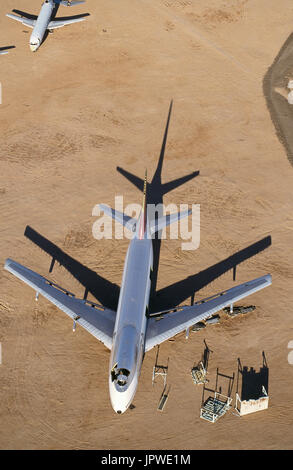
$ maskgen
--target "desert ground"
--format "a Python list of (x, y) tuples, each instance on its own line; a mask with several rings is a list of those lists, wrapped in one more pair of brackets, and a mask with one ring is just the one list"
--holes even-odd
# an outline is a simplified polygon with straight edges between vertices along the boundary
[[(0, 107), (0, 218), (0, 337), (2, 356), (0, 371), (0, 449), (293, 449), (293, 410), (292, 403), (293, 367), (288, 360), (288, 344), (293, 338), (292, 310), (293, 294), (293, 222), (292, 203), (293, 169), (276, 127), (278, 116), (270, 107), (270, 90), (263, 80), (293, 30), (293, 6), (291, 0), (232, 0), (142, 0), (138, 2), (127, 0), (91, 0), (71, 10), (60, 7), (58, 16), (90, 12), (86, 21), (60, 29), (49, 35), (36, 54), (29, 50), (30, 29), (4, 16), (14, 8), (37, 15), (41, 0), (7, 0), (0, 5), (0, 47), (15, 45), (8, 55), (0, 56), (0, 79), (2, 86), (2, 103)], [(109, 350), (80, 327), (73, 334), (71, 320), (41, 296), (37, 304), (32, 290), (2, 268), (9, 256), (82, 297), (85, 286), (57, 260), (50, 274), (51, 255), (23, 234), (28, 226), (52, 247), (115, 285), (120, 285), (128, 240), (95, 240), (92, 235), (93, 207), (100, 202), (114, 206), (114, 195), (123, 195), (125, 204), (141, 202), (141, 193), (118, 171), (117, 166), (143, 179), (146, 167), (150, 180), (157, 167), (171, 99), (173, 104), (163, 163), (162, 183), (199, 171), (199, 175), (165, 195), (164, 203), (201, 204), (200, 247), (193, 251), (181, 251), (181, 240), (162, 240), (157, 285), (158, 297), (164, 300), (164, 291), (170, 301), (182, 292), (180, 280), (194, 281), (195, 301), (270, 272), (273, 282), (271, 286), (242, 301), (243, 305), (255, 305), (256, 309), (249, 314), (231, 318), (221, 312), (221, 321), (198, 332), (191, 332), (188, 341), (183, 333), (160, 347), (160, 362), (166, 364), (169, 357), (169, 398), (163, 413), (156, 410), (163, 386), (161, 377), (151, 386), (156, 348), (145, 355), (133, 409), (116, 416), (110, 404), (108, 388)], [(209, 387), (215, 387), (216, 370), (237, 377), (238, 357), (242, 365), (259, 371), (264, 351), (269, 371), (268, 390), (270, 401), (268, 410), (239, 418), (230, 411), (214, 425), (199, 418), (203, 387), (193, 385), (190, 373), (193, 364), (201, 359), (205, 341), (211, 350), (208, 369)], [(232, 265), (238, 253), (258, 243), (261, 248), (237, 265), (235, 281)], [(286, 77), (279, 73), (273, 86), (284, 87), (291, 71), (282, 64)], [(287, 126), (292, 126), (292, 116), (285, 98), (278, 94), (287, 111)], [(223, 260), (225, 266), (221, 276), (217, 274)], [(236, 377), (231, 394), (235, 397)], [(87, 298), (95, 301), (91, 291)], [(190, 297), (181, 302), (189, 305)]]

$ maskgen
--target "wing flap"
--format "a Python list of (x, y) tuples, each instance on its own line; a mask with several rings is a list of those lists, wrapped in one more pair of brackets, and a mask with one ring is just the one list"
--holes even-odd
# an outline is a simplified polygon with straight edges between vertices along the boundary
[(5, 263), (5, 269), (27, 284), (50, 301), (86, 330), (99, 340), (110, 350), (112, 346), (112, 338), (116, 316), (115, 312), (84, 300), (76, 298), (72, 293), (66, 291), (40, 275), (16, 262), (8, 258)]
[(79, 18), (77, 18), (65, 20), (59, 20), (51, 21), (48, 26), (48, 29), (52, 30), (55, 29), (63, 27), (63, 26), (79, 22), (83, 21), (86, 19), (83, 17)]
[(148, 351), (157, 345), (165, 341), (190, 327), (198, 322), (206, 319), (225, 307), (270, 285), (273, 280), (269, 274), (253, 280), (235, 287), (216, 295), (211, 298), (198, 302), (191, 306), (179, 307), (175, 312), (166, 314), (163, 318), (157, 317), (149, 318), (146, 332), (145, 351)]

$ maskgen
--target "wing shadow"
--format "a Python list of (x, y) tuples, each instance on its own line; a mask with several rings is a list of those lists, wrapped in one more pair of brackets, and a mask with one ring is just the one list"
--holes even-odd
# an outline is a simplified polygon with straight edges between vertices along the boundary
[(120, 290), (119, 286), (111, 282), (85, 266), (67, 254), (56, 245), (44, 237), (29, 226), (27, 226), (24, 233), (26, 237), (38, 246), (45, 252), (52, 257), (52, 260), (49, 272), (52, 272), (55, 261), (56, 261), (62, 266), (77, 280), (85, 287), (85, 293), (84, 298), (86, 298), (89, 291), (103, 306), (104, 306), (113, 310), (117, 310), (118, 301)]
[(33, 20), (35, 20), (39, 17), (36, 15), (30, 14), (17, 9), (13, 9), (12, 11), (17, 14), (21, 16), (22, 17)]
[(271, 240), (271, 236), (268, 236), (241, 250), (221, 261), (196, 274), (187, 277), (171, 285), (161, 289), (157, 292), (153, 307), (158, 311), (165, 309), (171, 308), (178, 305), (191, 296), (191, 305), (194, 301), (194, 294), (201, 289), (228, 271), (233, 269), (233, 278), (235, 281), (236, 273), (236, 267), (241, 263), (256, 255), (270, 246), (272, 242)]
[(3, 52), (8, 50), (13, 49), (15, 48), (14, 44), (13, 46), (4, 46), (0, 47), (0, 52)]

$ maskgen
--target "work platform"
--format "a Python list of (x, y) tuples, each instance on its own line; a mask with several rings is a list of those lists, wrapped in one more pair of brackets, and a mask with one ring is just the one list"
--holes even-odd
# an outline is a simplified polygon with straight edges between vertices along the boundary
[(223, 395), (215, 391), (214, 397), (209, 397), (206, 401), (202, 407), (200, 411), (200, 418), (204, 419), (213, 423), (214, 423), (228, 411), (231, 407), (232, 398)]
[[(227, 411), (231, 408), (232, 399), (231, 394), (233, 386), (234, 380), (234, 372), (232, 376), (225, 374), (219, 372), (217, 367), (216, 376), (216, 381), (215, 388), (213, 389), (208, 388), (204, 385), (202, 398), (202, 402), (200, 410), (200, 418), (204, 419), (210, 422), (215, 423), (220, 417), (224, 416)], [(208, 396), (207, 400), (204, 399), (206, 391), (213, 394)], [(224, 385), (227, 390), (227, 394), (225, 396), (222, 392)]]
[(191, 373), (192, 379), (194, 383), (198, 385), (200, 384), (204, 384), (208, 382), (208, 380), (206, 377), (207, 371), (203, 364), (202, 360), (201, 362), (198, 363), (198, 365), (192, 368)]

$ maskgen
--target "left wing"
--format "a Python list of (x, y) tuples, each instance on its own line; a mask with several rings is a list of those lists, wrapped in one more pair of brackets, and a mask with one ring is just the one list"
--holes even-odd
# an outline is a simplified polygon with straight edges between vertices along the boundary
[(114, 328), (116, 312), (85, 300), (75, 298), (74, 294), (69, 292), (38, 274), (33, 271), (8, 258), (5, 263), (5, 269), (13, 274), (31, 287), (38, 293), (42, 294), (46, 298), (63, 311), (77, 323), (102, 342), (110, 350), (112, 346), (112, 337)]
[(49, 25), (48, 25), (47, 29), (51, 30), (55, 29), (60, 28), (66, 25), (83, 21), (86, 19), (83, 17), (79, 18), (77, 18), (65, 20), (60, 20), (50, 21)]
[(34, 19), (26, 18), (22, 16), (18, 16), (13, 14), (8, 13), (6, 16), (17, 21), (21, 22), (22, 24), (31, 28), (35, 28), (34, 27), (36, 23), (36, 20)]
[(172, 310), (172, 313), (165, 313), (162, 317), (159, 313), (148, 319), (145, 344), (145, 352), (149, 350), (179, 333), (185, 330), (198, 322), (208, 318), (218, 311), (231, 304), (261, 289), (270, 285), (273, 280), (269, 274), (232, 288), (207, 299), (200, 301), (191, 306), (178, 307)]

